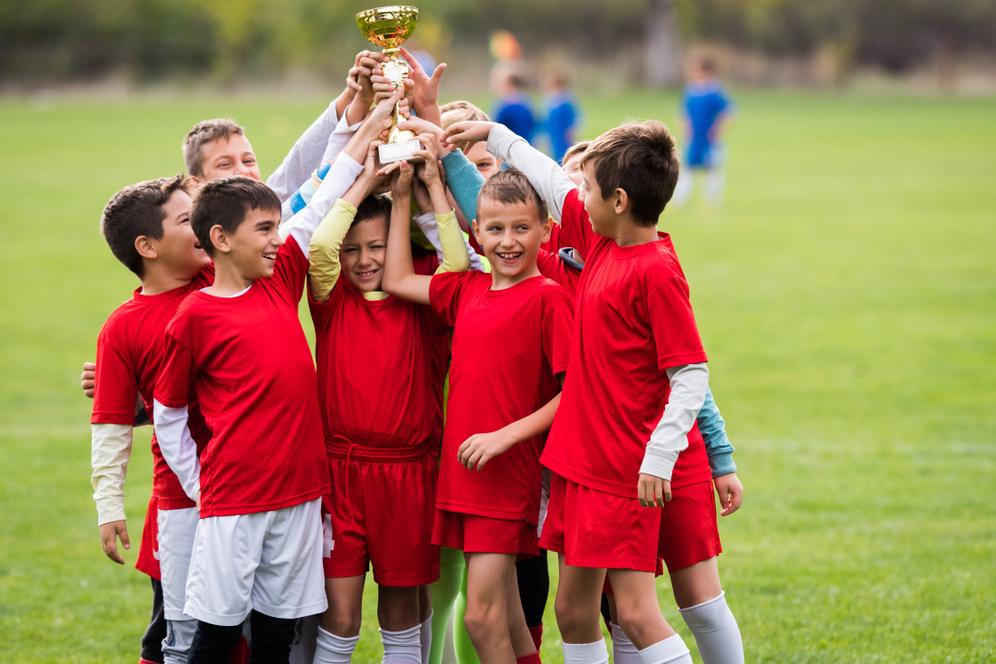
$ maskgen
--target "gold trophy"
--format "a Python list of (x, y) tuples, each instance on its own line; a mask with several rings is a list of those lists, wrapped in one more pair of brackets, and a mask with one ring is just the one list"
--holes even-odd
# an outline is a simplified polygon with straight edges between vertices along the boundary
[[(400, 54), (400, 46), (412, 33), (416, 27), (419, 11), (417, 7), (405, 5), (372, 8), (359, 12), (355, 17), (359, 29), (370, 42), (383, 48), (383, 52), (389, 59), (383, 65), (384, 76), (390, 80), (396, 89), (403, 86), (403, 79), (411, 72), (408, 63)], [(392, 126), (389, 131), (387, 142), (379, 147), (379, 159), (381, 163), (386, 163), (410, 159), (421, 146), (413, 132), (398, 129), (397, 125), (403, 119), (396, 105)]]

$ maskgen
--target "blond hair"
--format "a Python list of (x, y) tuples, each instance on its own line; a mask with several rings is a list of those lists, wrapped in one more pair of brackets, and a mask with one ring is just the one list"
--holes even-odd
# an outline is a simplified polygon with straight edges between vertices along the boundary
[(232, 135), (245, 135), (242, 127), (231, 119), (220, 118), (200, 121), (187, 133), (182, 146), (184, 159), (189, 176), (203, 176), (203, 165), (201, 161), (201, 147), (216, 140), (226, 139)]
[[(459, 122), (468, 121), (483, 121), (487, 122), (491, 121), (490, 116), (471, 102), (463, 100), (457, 100), (446, 103), (440, 107), (441, 119), (441, 125), (444, 130)], [(454, 145), (466, 153), (474, 143), (467, 142)]]

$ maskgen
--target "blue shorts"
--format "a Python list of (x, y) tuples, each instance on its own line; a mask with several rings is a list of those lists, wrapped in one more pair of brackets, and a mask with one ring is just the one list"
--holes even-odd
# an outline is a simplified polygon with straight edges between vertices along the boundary
[(720, 166), (722, 161), (722, 149), (719, 145), (703, 144), (696, 144), (692, 143), (686, 148), (685, 159), (685, 164), (688, 168), (699, 169), (710, 169)]

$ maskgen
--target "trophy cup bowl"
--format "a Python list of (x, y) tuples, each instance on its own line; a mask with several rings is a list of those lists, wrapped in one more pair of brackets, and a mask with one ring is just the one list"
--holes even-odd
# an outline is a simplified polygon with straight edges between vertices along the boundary
[[(390, 80), (396, 89), (403, 86), (403, 79), (411, 72), (407, 62), (400, 54), (400, 46), (415, 30), (419, 11), (417, 7), (405, 5), (372, 8), (359, 12), (355, 17), (357, 25), (364, 36), (373, 44), (382, 48), (384, 53), (389, 59), (383, 66), (384, 76)], [(396, 106), (387, 142), (379, 147), (379, 161), (385, 163), (411, 159), (414, 152), (420, 149), (421, 145), (412, 132), (398, 129), (397, 125), (402, 119)]]

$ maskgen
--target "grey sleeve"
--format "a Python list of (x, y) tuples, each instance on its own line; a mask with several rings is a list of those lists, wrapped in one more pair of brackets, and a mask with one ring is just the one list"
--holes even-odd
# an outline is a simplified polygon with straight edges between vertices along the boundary
[(669, 480), (680, 452), (687, 448), (687, 436), (704, 402), (708, 384), (708, 370), (705, 363), (697, 363), (668, 369), (667, 373), (670, 381), (670, 395), (662, 417), (651, 435), (640, 470), (641, 474), (647, 474)]

